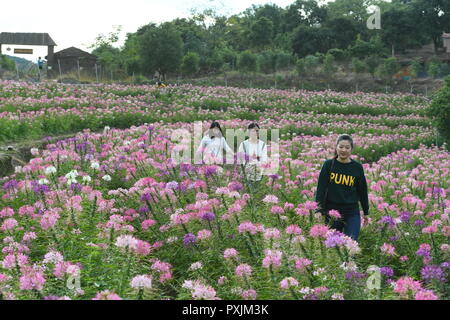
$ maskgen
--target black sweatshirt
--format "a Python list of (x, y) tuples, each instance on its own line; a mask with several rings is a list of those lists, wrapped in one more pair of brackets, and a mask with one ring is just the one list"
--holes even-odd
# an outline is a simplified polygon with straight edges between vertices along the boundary
[(352, 159), (350, 163), (342, 163), (335, 159), (332, 171), (330, 172), (331, 165), (333, 160), (328, 158), (323, 165), (319, 176), (316, 194), (316, 202), (323, 208), (325, 193), (328, 180), (329, 182), (326, 203), (326, 209), (344, 210), (359, 209), (358, 201), (360, 202), (365, 215), (368, 215), (369, 207), (367, 184), (363, 167), (360, 163)]

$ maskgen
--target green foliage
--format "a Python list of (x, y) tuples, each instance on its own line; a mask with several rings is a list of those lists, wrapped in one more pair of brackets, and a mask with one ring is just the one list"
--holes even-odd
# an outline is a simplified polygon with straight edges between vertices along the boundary
[(352, 61), (352, 68), (353, 72), (358, 73), (363, 73), (367, 72), (368, 68), (368, 65), (363, 61), (357, 58), (353, 58)]
[(257, 56), (249, 51), (245, 51), (239, 55), (238, 66), (239, 70), (241, 71), (256, 72), (258, 68), (257, 61)]
[(296, 72), (300, 75), (304, 75), (306, 72), (306, 66), (304, 58), (300, 59), (298, 59), (296, 65)]
[(200, 57), (199, 57), (197, 53), (193, 52), (190, 52), (183, 57), (182, 66), (182, 70), (183, 74), (191, 76), (191, 75), (195, 75), (199, 70)]
[(140, 44), (140, 54), (144, 61), (142, 61), (144, 72), (148, 74), (152, 74), (157, 71), (164, 76), (169, 72), (177, 72), (181, 66), (183, 54), (183, 42), (179, 32), (176, 29), (171, 23), (163, 23), (161, 26), (157, 27), (153, 25), (149, 26), (147, 30), (142, 34)]
[(439, 90), (434, 97), (431, 105), (428, 110), (428, 114), (433, 120), (433, 122), (441, 136), (444, 138), (448, 147), (450, 144), (450, 87), (450, 76), (448, 76), (445, 81), (444, 87)]
[(337, 67), (335, 64), (335, 59), (333, 55), (327, 53), (324, 58), (323, 64), (322, 67), (323, 72), (324, 72), (328, 75), (330, 75), (336, 72), (337, 71)]
[(396, 58), (395, 57), (391, 57), (383, 60), (383, 63), (378, 67), (377, 72), (380, 76), (386, 80), (391, 80), (393, 76), (394, 75), (400, 70), (400, 66)]
[(0, 69), (3, 69), (9, 71), (14, 71), (15, 69), (15, 65), (14, 61), (13, 61), (4, 55), (1, 55), (0, 53)]
[(419, 57), (414, 59), (409, 67), (409, 71), (411, 75), (416, 79), (419, 73), (422, 69), (422, 59)]

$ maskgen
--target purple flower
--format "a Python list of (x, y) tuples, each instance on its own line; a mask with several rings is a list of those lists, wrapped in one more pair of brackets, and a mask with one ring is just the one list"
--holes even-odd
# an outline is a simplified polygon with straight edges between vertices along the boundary
[(429, 248), (428, 248), (424, 246), (420, 246), (420, 248), (416, 251), (416, 255), (425, 257), (429, 257), (430, 256), (430, 252)]
[(147, 206), (144, 206), (140, 207), (138, 211), (140, 212), (138, 213), (144, 214), (148, 212), (149, 212), (149, 208)]
[(334, 233), (330, 234), (324, 242), (324, 243), (327, 248), (331, 248), (344, 243), (345, 242), (343, 236), (342, 238), (342, 234), (339, 232), (332, 232)]
[(450, 269), (450, 262), (444, 262), (439, 265), (443, 268)]
[(10, 190), (16, 188), (18, 184), (18, 181), (14, 179), (9, 181), (5, 183), (4, 182), (3, 189), (6, 190)]
[(215, 219), (215, 214), (211, 212), (204, 212), (202, 215), (202, 219), (206, 220), (207, 221), (211, 221)]
[(169, 189), (176, 189), (178, 186), (178, 182), (174, 181), (170, 181), (172, 182), (168, 182), (166, 185), (166, 188)]
[(400, 214), (400, 218), (402, 222), (408, 222), (410, 218), (410, 214), (411, 216), (410, 212), (406, 211), (404, 211)]
[(395, 226), (395, 223), (393, 218), (389, 216), (382, 216), (380, 220), (380, 224), (381, 223), (387, 224), (390, 228), (391, 227)]
[(217, 167), (215, 166), (206, 166), (204, 170), (204, 175), (207, 177), (211, 176), (217, 173)]
[(418, 219), (414, 221), (414, 224), (417, 226), (423, 225), (424, 223), (424, 221), (419, 219)]
[(194, 167), (190, 164), (188, 163), (181, 163), (180, 166), (180, 172), (187, 172), (185, 173), (192, 171)]
[(228, 187), (230, 191), (239, 191), (243, 189), (243, 185), (239, 182), (237, 181), (233, 181), (228, 184)]
[(145, 193), (141, 195), (140, 200), (143, 202), (149, 201), (153, 198), (151, 198), (151, 194), (149, 193)]
[(190, 246), (191, 244), (195, 244), (197, 239), (195, 235), (191, 233), (189, 233), (185, 235), (183, 239), (183, 242), (185, 246)]
[(269, 175), (269, 178), (273, 180), (275, 180), (279, 179), (279, 175), (275, 174), (271, 174), (273, 175)]
[(45, 193), (49, 191), (49, 187), (48, 186), (44, 184), (40, 184), (36, 182), (33, 181), (32, 183), (33, 187), (33, 191), (38, 194), (41, 193)]
[(398, 240), (400, 238), (397, 236), (393, 236), (389, 238), (389, 241), (394, 242)]
[(72, 183), (70, 187), (71, 190), (74, 191), (80, 191), (82, 187), (79, 183)]
[(446, 276), (444, 271), (437, 265), (430, 265), (422, 268), (421, 273), (422, 278), (426, 281), (432, 281), (433, 279), (437, 280), (441, 282), (446, 282)]
[(381, 267), (380, 270), (381, 274), (382, 274), (387, 277), (392, 277), (394, 274), (393, 268), (385, 266), (387, 267)]

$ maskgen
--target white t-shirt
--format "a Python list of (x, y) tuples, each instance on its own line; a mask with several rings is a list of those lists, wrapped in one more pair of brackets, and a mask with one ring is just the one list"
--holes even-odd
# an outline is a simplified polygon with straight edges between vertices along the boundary
[(215, 137), (212, 139), (208, 136), (210, 135), (205, 135), (202, 139), (199, 147), (197, 151), (199, 153), (201, 153), (203, 148), (203, 158), (206, 162), (206, 158), (212, 158), (210, 157), (222, 159), (222, 153), (221, 153), (224, 149), (228, 154), (228, 152), (233, 153), (233, 151), (229, 146), (226, 141), (224, 137)]
[(267, 153), (267, 146), (264, 141), (260, 140), (256, 143), (251, 143), (248, 138), (240, 144), (239, 149), (239, 153), (244, 153), (249, 156), (248, 163), (244, 160), (239, 160), (245, 164), (245, 173), (248, 180), (253, 181), (261, 181), (263, 172), (262, 163), (267, 162), (268, 158)]
[(267, 151), (267, 146), (265, 142), (261, 140), (258, 140), (258, 143), (253, 143), (248, 139), (241, 143), (239, 147), (238, 152), (243, 153), (245, 153), (250, 157), (249, 162), (256, 161), (258, 156), (260, 157), (260, 162), (265, 162), (268, 160)]

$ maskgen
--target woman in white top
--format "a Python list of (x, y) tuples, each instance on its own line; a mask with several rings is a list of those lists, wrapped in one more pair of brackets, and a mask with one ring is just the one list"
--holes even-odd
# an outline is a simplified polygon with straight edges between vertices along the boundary
[(249, 134), (249, 138), (241, 143), (239, 147), (238, 152), (245, 154), (244, 166), (245, 174), (247, 178), (252, 185), (258, 183), (262, 178), (262, 165), (267, 162), (268, 158), (267, 153), (267, 146), (265, 142), (259, 138), (259, 132), (260, 126), (256, 123), (252, 123), (248, 126)]
[(224, 150), (234, 156), (234, 153), (227, 143), (223, 135), (223, 133), (219, 123), (217, 121), (213, 121), (209, 129), (205, 135), (202, 139), (199, 147), (196, 153), (202, 153), (202, 158), (204, 163), (209, 164), (215, 163), (216, 164), (224, 163), (223, 152)]

